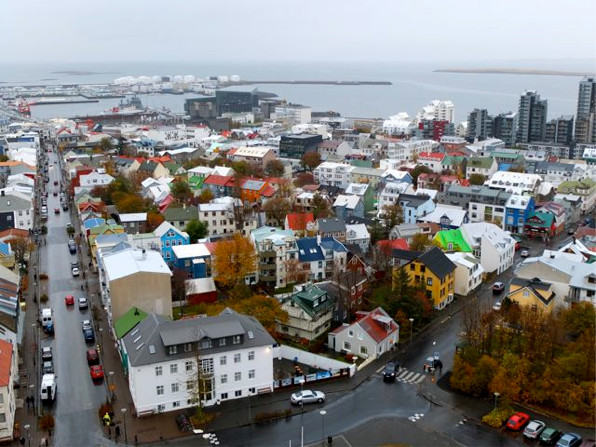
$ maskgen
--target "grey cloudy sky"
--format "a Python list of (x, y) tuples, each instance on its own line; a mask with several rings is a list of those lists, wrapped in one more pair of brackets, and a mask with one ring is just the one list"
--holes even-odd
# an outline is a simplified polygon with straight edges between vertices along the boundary
[(421, 61), (575, 58), (596, 58), (596, 0), (569, 0), (564, 2), (548, 0), (253, 0), (206, 1), (196, 0), (101, 0), (94, 2), (63, 0), (5, 0), (0, 3), (3, 32), (0, 59), (13, 62), (53, 61), (57, 62), (179, 60), (231, 61), (235, 60), (292, 61), (358, 60)]

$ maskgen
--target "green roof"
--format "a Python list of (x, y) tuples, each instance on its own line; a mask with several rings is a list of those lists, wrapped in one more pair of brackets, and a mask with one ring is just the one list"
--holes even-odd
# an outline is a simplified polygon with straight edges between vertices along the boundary
[[(329, 308), (333, 308), (335, 305), (335, 301), (328, 296), (327, 292), (314, 285), (306, 287), (306, 290), (302, 290), (297, 292), (292, 295), (291, 300), (295, 302), (299, 307), (312, 317), (318, 314), (326, 312)], [(321, 302), (321, 299), (326, 296), (326, 300)]]
[(492, 153), (493, 158), (508, 158), (514, 160), (523, 158), (523, 154), (515, 154), (504, 152), (500, 152), (496, 151)]
[(351, 166), (368, 168), (372, 168), (373, 167), (373, 163), (371, 162), (372, 161), (355, 159), (350, 162), (350, 164)]
[(476, 158), (471, 158), (468, 160), (468, 164), (467, 166), (468, 168), (472, 167), (476, 167), (485, 169), (489, 169), (492, 165), (494, 161), (494, 159), (490, 157), (474, 157)]
[(472, 250), (464, 238), (462, 234), (460, 229), (454, 229), (452, 230), (447, 230), (439, 231), (435, 236), (434, 240), (439, 243), (444, 250), (453, 251), (472, 252)]
[[(549, 212), (535, 211), (528, 216), (527, 221), (527, 225), (534, 227), (547, 228), (551, 227), (554, 219), (554, 215)], [(543, 222), (539, 223), (534, 223), (529, 221), (534, 217), (538, 218)]]
[(464, 159), (466, 159), (466, 157), (462, 156), (451, 156), (447, 155), (449, 156), (445, 156), (442, 162), (442, 165), (447, 166), (452, 166), (461, 164)]
[(172, 222), (175, 221), (189, 221), (194, 219), (198, 219), (198, 208), (195, 206), (189, 206), (185, 207), (176, 207), (178, 208), (169, 207), (165, 210), (163, 214), (165, 219)]
[(169, 170), (170, 174), (175, 174), (178, 170), (178, 169), (182, 167), (182, 165), (180, 164), (169, 162), (165, 163), (164, 162), (164, 167), (165, 167)]
[(188, 179), (188, 183), (192, 190), (193, 189), (202, 189), (205, 179), (205, 177), (194, 175)]
[(114, 326), (117, 338), (119, 339), (123, 337), (135, 327), (136, 325), (147, 317), (147, 313), (141, 310), (136, 307), (132, 307), (132, 308), (119, 318), (115, 322)]

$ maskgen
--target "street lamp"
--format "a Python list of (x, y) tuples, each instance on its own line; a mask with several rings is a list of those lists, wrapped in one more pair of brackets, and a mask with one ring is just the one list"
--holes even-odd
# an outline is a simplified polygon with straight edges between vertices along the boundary
[(410, 336), (410, 344), (412, 343), (413, 333), (413, 326), (414, 318), (409, 318), (410, 324), (411, 333)]
[(324, 422), (325, 416), (327, 413), (327, 411), (326, 410), (322, 410), (319, 412), (322, 417), (322, 443), (324, 447), (325, 441), (325, 437), (324, 432), (325, 434), (325, 426)]
[(30, 424), (23, 425), (27, 432), (28, 443), (28, 447), (31, 447), (30, 436)]
[(114, 399), (114, 391), (113, 393), (114, 385), (114, 381), (113, 377), (114, 375), (114, 371), (109, 371), (108, 374), (108, 389), (110, 393), (110, 396), (112, 403)]
[(126, 420), (126, 415), (127, 409), (125, 408), (121, 408), (121, 411), (123, 415), (124, 429), (125, 439), (125, 443), (127, 443), (127, 437)]
[(496, 411), (498, 399), (500, 395), (500, 393), (498, 392), (494, 392), (495, 401), (494, 404), (494, 408)]

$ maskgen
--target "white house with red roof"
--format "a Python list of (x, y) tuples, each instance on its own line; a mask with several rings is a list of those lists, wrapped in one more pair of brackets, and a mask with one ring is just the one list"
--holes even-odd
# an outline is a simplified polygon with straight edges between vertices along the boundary
[(338, 352), (348, 353), (363, 358), (377, 357), (391, 349), (399, 340), (399, 325), (380, 307), (369, 312), (365, 311), (360, 311), (356, 312), (356, 316), (357, 320), (351, 324), (345, 324), (328, 333), (328, 346)]
[(15, 391), (13, 385), (18, 376), (17, 357), (12, 344), (5, 340), (0, 340), (0, 434), (0, 442), (13, 441), (13, 431), (16, 405), (15, 400)]
[(440, 173), (444, 170), (442, 163), (446, 155), (442, 153), (430, 152), (422, 152), (419, 156), (417, 162), (418, 165), (422, 165), (427, 167), (436, 173)]

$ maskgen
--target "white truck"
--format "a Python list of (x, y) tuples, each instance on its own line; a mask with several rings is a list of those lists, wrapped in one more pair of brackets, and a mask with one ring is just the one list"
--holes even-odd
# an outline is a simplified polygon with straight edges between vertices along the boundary
[(43, 308), (41, 311), (41, 317), (42, 327), (44, 327), (44, 328), (49, 324), (53, 324), (52, 317), (52, 309), (50, 308)]
[(56, 398), (56, 379), (55, 374), (44, 374), (42, 377), (40, 396), (41, 400), (47, 402), (53, 402)]

